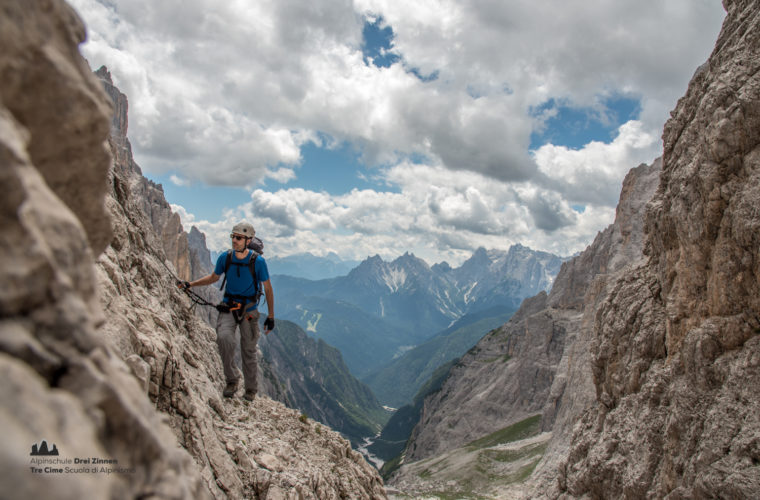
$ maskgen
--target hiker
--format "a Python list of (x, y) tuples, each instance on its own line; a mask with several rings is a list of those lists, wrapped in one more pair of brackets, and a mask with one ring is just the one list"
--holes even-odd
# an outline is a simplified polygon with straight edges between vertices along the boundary
[(245, 221), (234, 225), (231, 234), (232, 250), (221, 254), (212, 273), (193, 282), (184, 282), (181, 286), (185, 288), (208, 285), (217, 282), (223, 273), (226, 284), (223, 304), (220, 310), (216, 328), (218, 346), (222, 360), (227, 384), (223, 392), (223, 397), (233, 397), (237, 391), (239, 379), (239, 373), (234, 364), (235, 334), (238, 325), (240, 330), (240, 340), (245, 392), (243, 398), (251, 402), (257, 394), (257, 344), (259, 337), (259, 313), (257, 308), (262, 286), (268, 309), (268, 316), (264, 323), (266, 336), (274, 327), (274, 307), (273, 292), (266, 263), (263, 257), (247, 247), (256, 234), (253, 226)]

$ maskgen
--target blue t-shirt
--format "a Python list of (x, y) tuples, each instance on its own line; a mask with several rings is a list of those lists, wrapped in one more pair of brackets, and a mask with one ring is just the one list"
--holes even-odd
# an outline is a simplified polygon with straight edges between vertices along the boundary
[[(237, 259), (234, 251), (230, 256), (232, 257), (231, 264), (227, 273), (226, 280), (225, 290), (227, 294), (250, 297), (255, 295), (256, 291), (256, 287), (250, 272), (249, 262), (249, 258)], [(264, 258), (259, 255), (254, 263), (256, 278), (259, 283), (269, 280), (268, 268)], [(225, 273), (225, 266), (228, 253), (224, 252), (218, 258), (215, 268), (214, 273), (220, 276)], [(249, 250), (249, 257), (254, 251)], [(243, 265), (234, 265), (234, 263), (238, 263)]]

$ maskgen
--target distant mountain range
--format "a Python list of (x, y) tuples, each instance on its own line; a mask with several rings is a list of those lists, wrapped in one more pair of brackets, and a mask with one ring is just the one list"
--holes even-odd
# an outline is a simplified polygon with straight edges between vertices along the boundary
[[(390, 262), (385, 261), (377, 255), (366, 259), (344, 276), (319, 280), (311, 280), (271, 273), (277, 300), (278, 317), (293, 321), (313, 336), (323, 339), (340, 350), (351, 373), (360, 378), (370, 375), (411, 349), (427, 341), (465, 316), (491, 310), (503, 322), (505, 312), (516, 310), (524, 298), (549, 289), (564, 259), (545, 252), (535, 251), (521, 245), (514, 245), (507, 251), (479, 249), (457, 269), (445, 263), (429, 266), (425, 261), (407, 253)], [(451, 351), (438, 354), (445, 360), (460, 356), (490, 328), (484, 327), (483, 331), (469, 330), (467, 340), (442, 342), (451, 346)], [(438, 366), (427, 366), (423, 369), (428, 374)], [(416, 391), (410, 388), (407, 397), (411, 397)]]
[(276, 274), (285, 275), (313, 280), (318, 280), (332, 278), (346, 275), (355, 267), (359, 264), (359, 261), (353, 260), (342, 260), (338, 255), (333, 252), (321, 257), (308, 253), (304, 253), (283, 257), (273, 256), (269, 256), (265, 250), (265, 256), (268, 266), (270, 274)]
[[(361, 262), (356, 260), (343, 260), (336, 253), (331, 252), (324, 256), (317, 256), (311, 253), (301, 253), (282, 257), (271, 254), (265, 243), (264, 256), (266, 260), (270, 274), (284, 275), (311, 280), (327, 279), (346, 275)], [(211, 263), (215, 264), (219, 255), (226, 251), (210, 251)]]

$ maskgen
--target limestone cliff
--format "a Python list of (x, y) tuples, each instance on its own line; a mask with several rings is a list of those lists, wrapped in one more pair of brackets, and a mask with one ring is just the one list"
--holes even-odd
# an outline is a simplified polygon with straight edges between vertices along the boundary
[[(57, 498), (282, 498), (296, 493), (300, 498), (385, 497), (379, 475), (336, 433), (265, 397), (250, 404), (237, 399), (221, 401), (221, 373), (212, 329), (204, 321), (188, 313), (188, 300), (176, 288), (168, 271), (189, 272), (193, 261), (176, 244), (167, 259), (165, 234), (178, 241), (176, 230), (157, 233), (150, 212), (135, 209), (141, 187), (119, 161), (130, 156), (127, 143), (106, 145), (112, 111), (109, 98), (76, 49), (86, 33), (80, 20), (64, 2), (56, 0), (3, 0), (0, 21), (0, 177), (7, 192), (0, 202), (0, 277), (0, 367), (3, 377), (0, 419), (5, 439), (0, 455), (0, 485), (8, 498), (44, 498), (53, 490)], [(89, 457), (117, 461), (118, 472), (74, 473), (55, 466), (36, 472), (30, 468), (30, 449), (44, 440), (59, 451), (58, 461)], [(117, 112), (117, 122), (126, 126), (126, 115)], [(110, 167), (109, 147), (117, 161)]]
[(715, 49), (706, 64), (699, 68), (665, 127), (662, 181), (646, 213), (646, 263), (624, 274), (598, 309), (594, 323), (591, 362), (596, 397), (592, 407), (583, 413), (572, 438), (569, 456), (560, 471), (559, 491), (574, 496), (606, 496), (614, 491), (625, 497), (716, 498), (754, 498), (760, 490), (760, 315), (760, 56), (760, 2), (753, 0), (725, 0), (727, 15)]
[[(190, 315), (190, 302), (175, 286), (175, 274), (183, 279), (208, 272), (208, 268), (193, 271), (194, 256), (190, 251), (189, 238), (168, 205), (159, 186), (144, 178), (132, 157), (125, 130), (112, 127), (110, 141), (115, 160), (110, 175), (112, 191), (107, 201), (114, 229), (112, 242), (98, 260), (101, 299), (109, 317), (102, 330), (114, 349), (126, 360), (157, 408), (165, 414), (181, 445), (188, 450), (201, 468), (201, 474), (215, 498), (272, 497), (294, 488), (305, 498), (324, 498), (359, 495), (378, 498), (384, 496), (382, 483), (377, 474), (343, 438), (328, 428), (300, 419), (301, 411), (289, 410), (265, 396), (253, 404), (221, 398), (222, 370), (214, 333), (205, 316)], [(266, 362), (260, 364), (261, 392), (291, 403), (288, 391), (283, 391), (278, 376)], [(127, 120), (118, 110), (127, 108), (127, 99), (112, 84), (104, 67), (97, 72), (109, 94), (117, 99), (115, 123), (125, 127)]]
[[(151, 181), (142, 175), (142, 171), (133, 158), (131, 145), (128, 136), (128, 99), (113, 83), (107, 67), (101, 67), (96, 72), (114, 105), (109, 141), (114, 164), (113, 187), (112, 195), (122, 207), (128, 218), (134, 219), (138, 213), (144, 214), (153, 230), (148, 236), (150, 248), (162, 248), (174, 271), (180, 279), (187, 280), (196, 279), (209, 273), (211, 269), (210, 254), (205, 244), (205, 236), (193, 227), (190, 233), (185, 232), (178, 214), (173, 211), (165, 198), (162, 186)], [(222, 295), (212, 287), (205, 287), (195, 291), (209, 302), (217, 303)], [(196, 308), (194, 312), (214, 326), (216, 320), (216, 310), (209, 308)]]

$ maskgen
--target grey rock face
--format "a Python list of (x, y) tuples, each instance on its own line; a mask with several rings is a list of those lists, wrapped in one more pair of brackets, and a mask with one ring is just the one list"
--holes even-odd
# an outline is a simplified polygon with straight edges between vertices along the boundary
[(760, 217), (760, 58), (760, 3), (756, 1), (724, 1), (728, 14), (714, 51), (707, 63), (697, 72), (665, 128), (662, 181), (646, 215), (648, 263), (621, 276), (595, 319), (592, 355), (593, 380), (597, 395), (595, 405), (583, 414), (572, 439), (570, 454), (560, 474), (560, 490), (574, 496), (606, 496), (617, 490), (627, 497), (723, 498), (753, 498), (760, 489), (760, 403), (757, 392), (760, 382), (760, 256)]
[(192, 272), (191, 279), (194, 280), (206, 275), (213, 271), (214, 264), (211, 260), (211, 255), (206, 244), (206, 236), (194, 226), (192, 226), (188, 238), (188, 245), (191, 258), (190, 265)]
[[(158, 498), (206, 498), (209, 494), (189, 454), (177, 448), (174, 436), (163, 423), (124, 362), (108, 347), (99, 328), (105, 319), (98, 300), (94, 258), (110, 241), (110, 222), (103, 204), (110, 159), (104, 142), (108, 134), (109, 100), (76, 48), (85, 38), (82, 23), (68, 6), (61, 1), (4, 0), (0, 22), (0, 177), (5, 193), (0, 202), (0, 290), (0, 370), (3, 376), (0, 420), (6, 439), (0, 453), (0, 482), (8, 498), (42, 498), (54, 491), (57, 498), (133, 498), (151, 494)], [(29, 448), (43, 439), (54, 444), (62, 457), (105, 457), (134, 470), (127, 474), (68, 474), (31, 476)]]
[[(544, 429), (553, 433), (544, 458), (521, 496), (558, 498), (753, 498), (760, 489), (760, 399), (756, 393), (760, 383), (760, 216), (760, 58), (760, 5), (758, 1), (724, 1), (728, 14), (714, 51), (707, 63), (699, 68), (665, 128), (661, 178), (653, 198), (644, 206), (656, 180), (635, 169), (625, 182), (615, 224), (600, 234), (585, 253), (564, 266), (546, 302), (553, 320), (558, 311), (577, 314), (565, 323), (564, 350), (542, 412)], [(519, 398), (512, 398), (497, 425), (509, 424), (512, 408), (521, 409)], [(479, 384), (462, 385), (476, 397), (493, 377)], [(429, 412), (450, 413), (456, 409), (430, 402)], [(535, 371), (544, 366), (540, 357), (522, 368)], [(504, 328), (517, 328), (525, 313)], [(447, 390), (456, 395), (455, 373)], [(477, 369), (467, 357), (463, 371)], [(529, 317), (535, 298), (523, 306)], [(493, 412), (489, 406), (483, 406), (486, 416)], [(442, 428), (443, 439), (453, 440)]]

